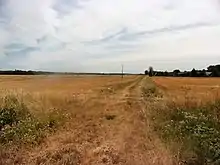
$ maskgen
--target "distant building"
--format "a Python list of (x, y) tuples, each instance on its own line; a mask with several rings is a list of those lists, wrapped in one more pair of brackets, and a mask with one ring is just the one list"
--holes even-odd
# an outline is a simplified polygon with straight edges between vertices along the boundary
[(212, 74), (212, 72), (209, 72), (207, 71), (205, 72), (206, 76), (211, 76)]
[(183, 76), (187, 73), (185, 72), (180, 72), (179, 71), (178, 76)]

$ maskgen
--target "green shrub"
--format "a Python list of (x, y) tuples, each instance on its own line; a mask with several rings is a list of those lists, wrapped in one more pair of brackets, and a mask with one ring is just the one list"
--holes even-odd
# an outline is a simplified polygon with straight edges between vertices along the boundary
[(11, 125), (15, 124), (21, 120), (22, 120), (29, 117), (30, 115), (30, 114), (27, 109), (26, 106), (17, 99), (16, 98), (15, 96), (5, 96), (2, 101), (3, 101), (1, 106), (0, 104), (0, 130), (6, 125), (8, 125), (13, 126)]
[(40, 142), (40, 141), (44, 134), (43, 133), (44, 126), (40, 123), (31, 119), (28, 119), (20, 121), (15, 125), (11, 126), (6, 126), (3, 130), (0, 136), (0, 143), (4, 143), (14, 142), (18, 143), (20, 142), (25, 143), (29, 143), (34, 144)]

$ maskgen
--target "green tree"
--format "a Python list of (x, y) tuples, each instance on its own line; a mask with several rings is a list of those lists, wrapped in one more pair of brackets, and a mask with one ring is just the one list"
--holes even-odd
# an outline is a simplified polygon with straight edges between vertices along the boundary
[(149, 69), (149, 75), (151, 78), (154, 74), (153, 67), (150, 66)]
[(212, 72), (212, 75), (211, 73), (212, 77), (219, 77), (220, 75), (220, 65), (216, 65), (214, 66), (212, 65), (207, 68), (209, 72)]
[(193, 68), (190, 75), (192, 77), (197, 77), (198, 75), (197, 71)]
[(220, 76), (220, 72), (216, 69), (218, 68), (214, 68), (212, 71), (212, 77), (219, 77)]
[(149, 74), (147, 69), (146, 71), (145, 69), (145, 75), (148, 75)]
[(173, 71), (173, 75), (175, 76), (179, 76), (178, 75), (181, 71), (178, 69), (177, 69)]

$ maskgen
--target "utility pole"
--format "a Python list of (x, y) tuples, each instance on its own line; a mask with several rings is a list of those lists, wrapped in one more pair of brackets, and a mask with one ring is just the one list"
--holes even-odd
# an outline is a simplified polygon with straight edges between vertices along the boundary
[(124, 75), (124, 65), (122, 63), (122, 68), (121, 72), (122, 70), (122, 76), (121, 74), (123, 80)]

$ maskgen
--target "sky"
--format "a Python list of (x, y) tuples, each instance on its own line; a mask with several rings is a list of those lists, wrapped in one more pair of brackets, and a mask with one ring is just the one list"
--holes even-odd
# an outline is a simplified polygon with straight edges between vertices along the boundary
[(187, 70), (194, 68), (200, 69), (205, 68), (211, 64), (215, 64), (220, 63), (220, 0), (0, 0), (0, 69), (25, 69), (70, 72), (120, 72), (122, 63), (126, 72), (138, 73), (142, 72), (150, 66), (157, 70), (172, 70), (176, 69)]

